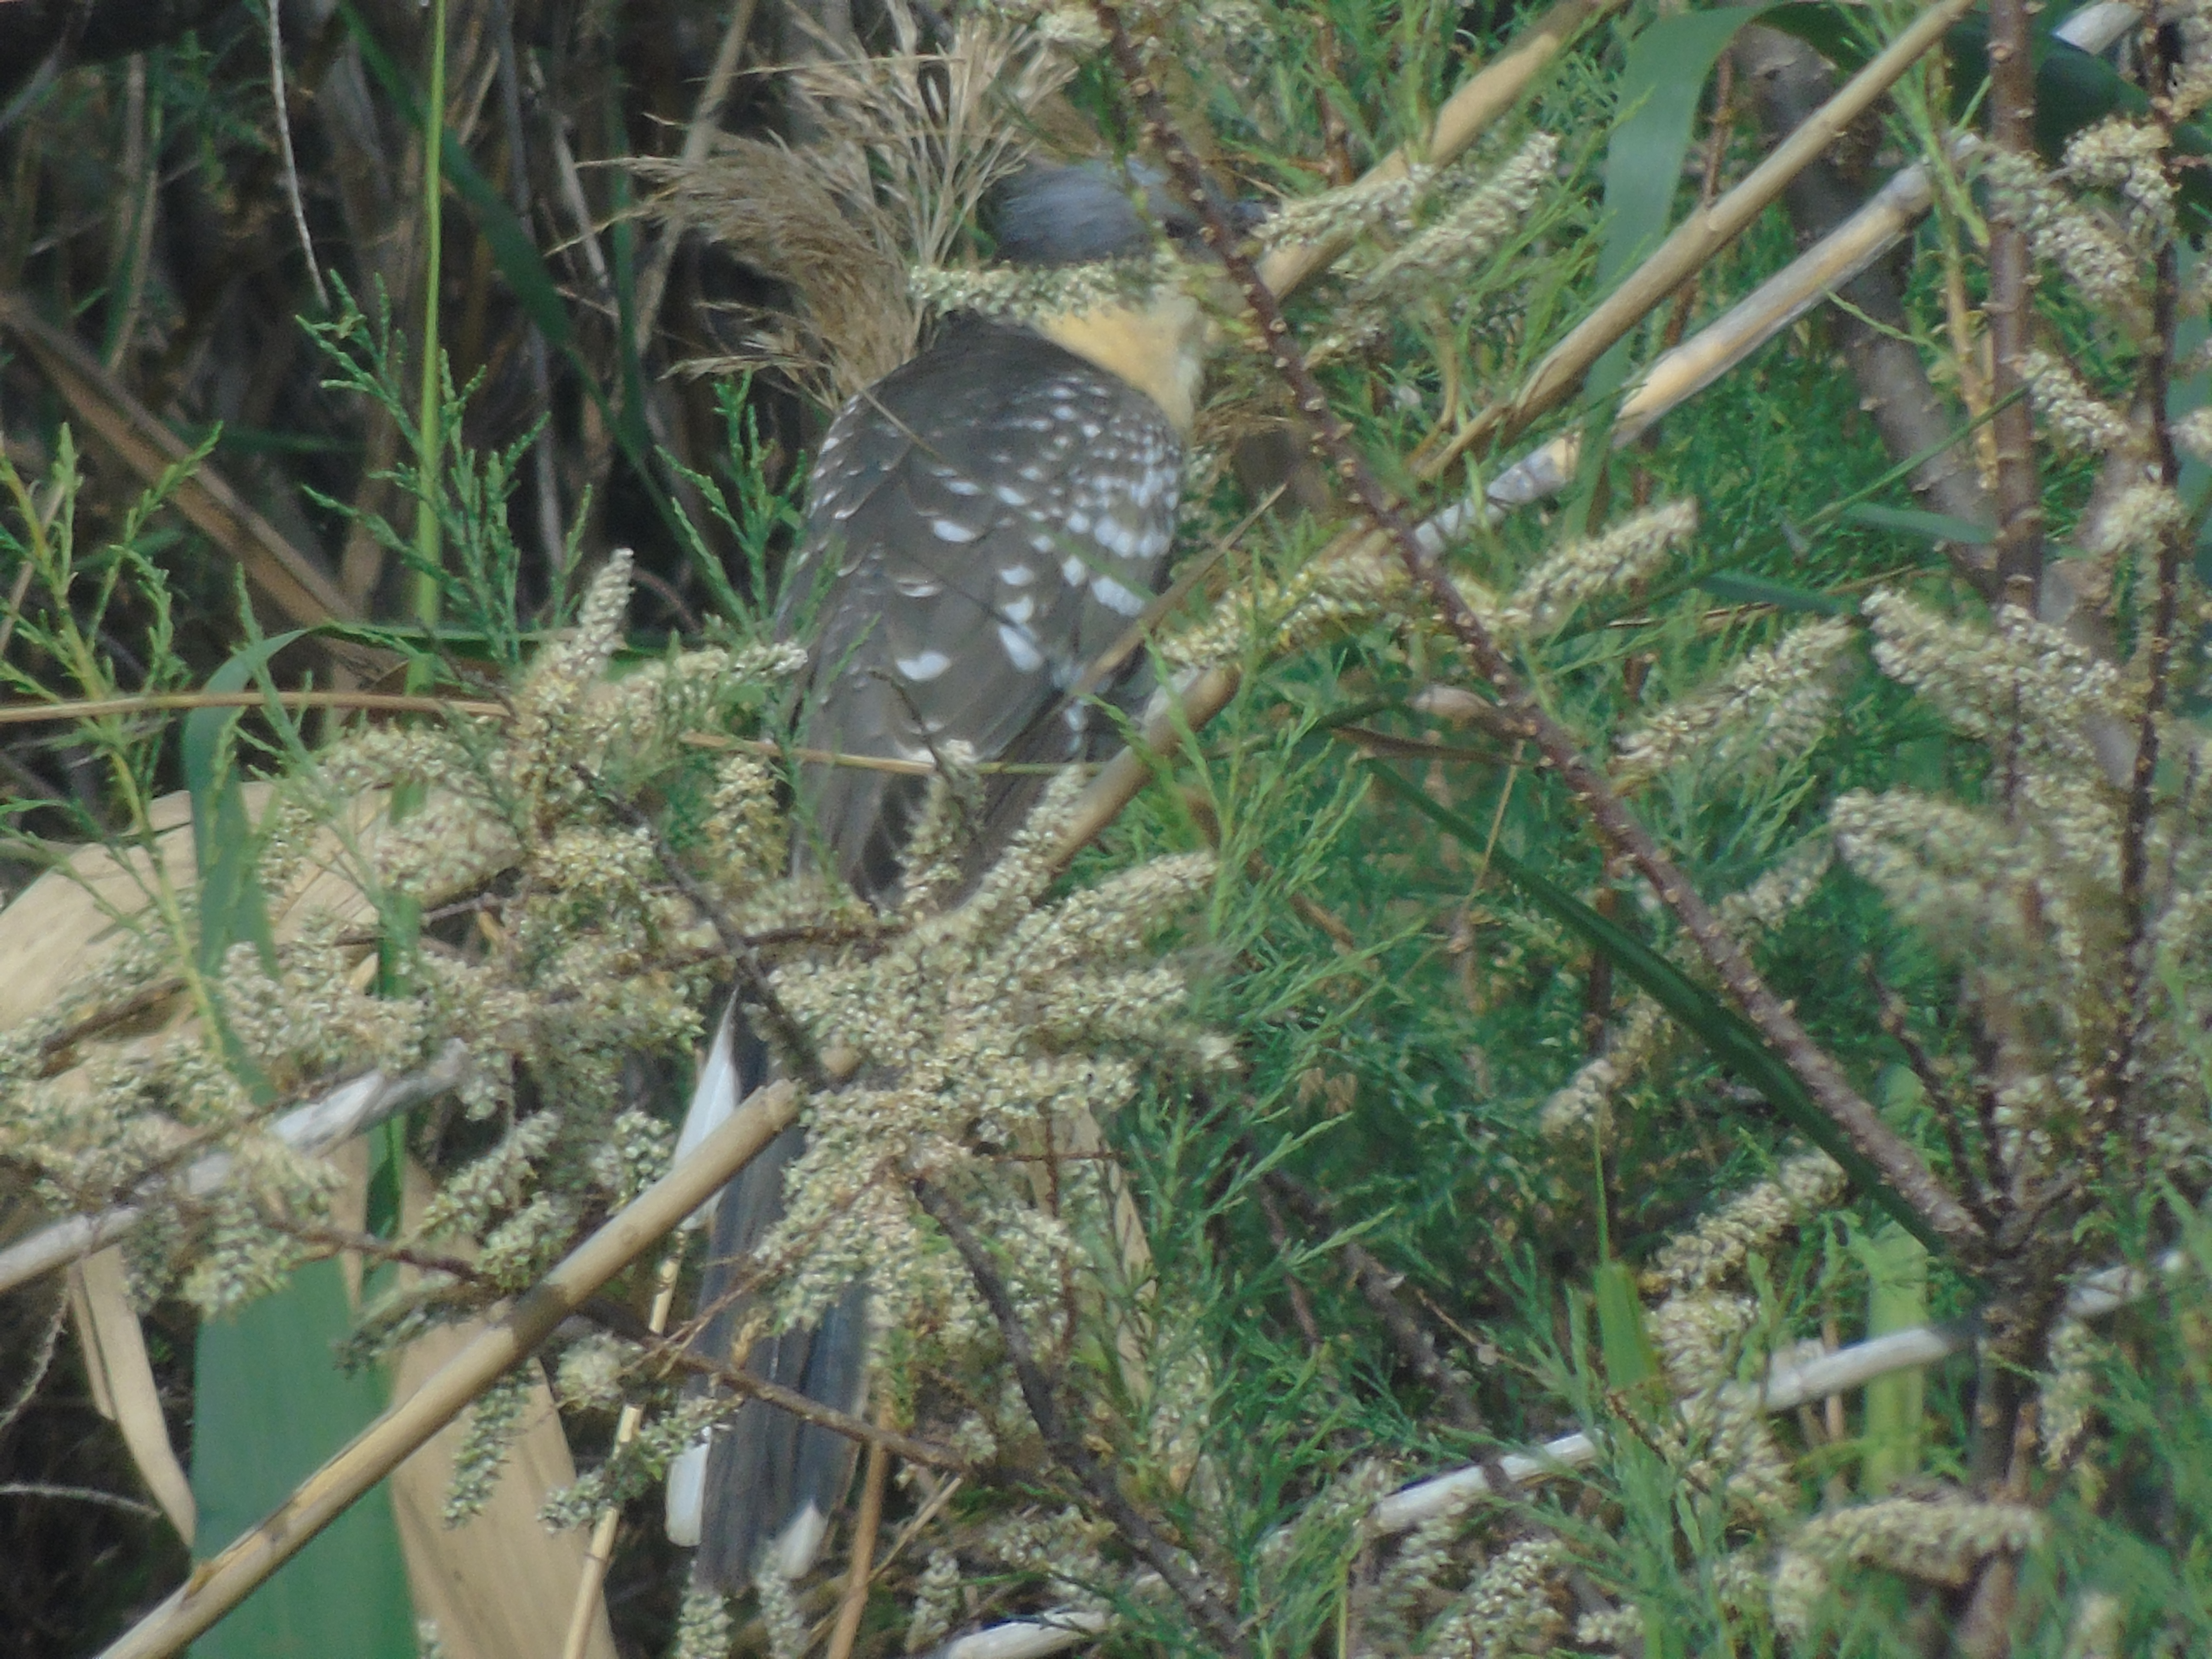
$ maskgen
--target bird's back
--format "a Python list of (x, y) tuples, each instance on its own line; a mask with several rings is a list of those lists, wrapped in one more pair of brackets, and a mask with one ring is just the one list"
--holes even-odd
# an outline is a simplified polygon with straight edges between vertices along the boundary
[[(1024, 328), (967, 318), (955, 322), (937, 345), (847, 404), (825, 437), (813, 474), (809, 524), (792, 583), (787, 632), (812, 611), (813, 656), (801, 733), (811, 747), (858, 756), (927, 762), (956, 741), (978, 759), (1052, 761), (1080, 758), (1108, 721), (1070, 693), (1085, 668), (1119, 638), (1159, 587), (1173, 532), (1183, 446), (1176, 427), (1149, 397), (1077, 355)], [(916, 778), (825, 764), (805, 771), (804, 814), (824, 860), (866, 897), (883, 898), (896, 889), (900, 854), (922, 791)], [(1006, 779), (989, 790), (985, 842), (1001, 841), (1035, 790)]]

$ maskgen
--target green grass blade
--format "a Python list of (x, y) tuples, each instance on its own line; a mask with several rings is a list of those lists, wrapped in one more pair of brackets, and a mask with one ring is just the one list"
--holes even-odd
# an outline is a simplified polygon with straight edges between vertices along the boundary
[(1609, 1387), (1617, 1393), (1642, 1402), (1663, 1401), (1666, 1396), (1661, 1364), (1646, 1325), (1633, 1268), (1621, 1261), (1607, 1261), (1597, 1266), (1593, 1285), (1601, 1357)]
[[(203, 1325), (198, 1340), (191, 1481), (198, 1513), (198, 1553), (210, 1557), (276, 1510), (296, 1486), (383, 1410), (385, 1389), (372, 1374), (343, 1375), (336, 1369), (332, 1350), (351, 1323), (338, 1263), (325, 1260), (302, 1267), (283, 1290)], [(387, 1488), (380, 1484), (191, 1648), (197, 1659), (415, 1659), (416, 1644), (412, 1603)]]
[[(258, 849), (245, 810), (243, 793), (228, 741), (244, 711), (234, 708), (195, 709), (185, 720), (181, 738), (181, 760), (191, 807), (199, 899), (198, 966), (204, 973), (215, 976), (229, 946), (242, 940), (253, 944), (272, 970), (276, 962), (275, 945), (255, 865)], [(217, 692), (240, 692), (276, 653), (301, 636), (298, 630), (250, 642), (210, 676), (207, 690)]]
[(1995, 539), (1994, 527), (1923, 509), (1893, 507), (1863, 502), (1847, 507), (1841, 516), (1845, 522), (1941, 541), (1983, 545)]
[(1841, 616), (1855, 615), (1856, 607), (1846, 599), (1766, 579), (1727, 572), (1717, 572), (1701, 578), (1695, 586), (1713, 596), (1734, 603), (1767, 605), (1784, 611)]
[[(610, 402), (576, 343), (558, 284), (525, 225), (449, 129), (441, 129), (441, 161), (444, 176), (488, 242), (495, 266), (550, 346), (572, 361), (583, 392), (592, 399), (669, 528), (682, 544), (684, 529), (653, 469), (653, 448), (641, 404), (641, 383), (625, 376), (628, 391), (619, 407)], [(340, 10), (368, 67), (410, 123), (420, 127), (422, 101), (411, 81), (382, 45), (351, 0), (340, 0)]]
[[(1608, 291), (1666, 237), (1702, 90), (1717, 59), (1743, 26), (1769, 9), (1753, 5), (1685, 13), (1656, 20), (1639, 33), (1628, 49), (1618, 91), (1618, 106), (1629, 112), (1612, 135), (1605, 165), (1602, 234), (1596, 272), (1597, 290)], [(1631, 365), (1635, 342), (1624, 338), (1602, 356), (1586, 380), (1585, 392), (1607, 410)]]

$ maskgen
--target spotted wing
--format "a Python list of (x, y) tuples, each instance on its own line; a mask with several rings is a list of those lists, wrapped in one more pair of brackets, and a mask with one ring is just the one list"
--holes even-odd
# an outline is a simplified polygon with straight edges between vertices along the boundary
[[(1102, 715), (1065, 697), (1085, 665), (1117, 639), (1158, 589), (1173, 532), (1182, 453), (1179, 434), (1147, 397), (1028, 330), (971, 321), (845, 407), (824, 439), (814, 473), (809, 523), (793, 586), (793, 623), (811, 595), (820, 601), (804, 742), (848, 755), (921, 760), (956, 739), (985, 759), (1073, 759), (1089, 751)], [(899, 854), (922, 790), (917, 779), (850, 767), (814, 766), (802, 779), (826, 860), (870, 898), (896, 891)], [(995, 781), (984, 820), (1002, 836), (1017, 798), (1036, 791), (1012, 779)]]

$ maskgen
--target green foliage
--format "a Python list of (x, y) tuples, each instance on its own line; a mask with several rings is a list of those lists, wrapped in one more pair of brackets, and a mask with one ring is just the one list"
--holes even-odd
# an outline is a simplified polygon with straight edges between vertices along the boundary
[[(921, 1632), (1056, 1607), (1113, 1612), (1122, 1650), (1194, 1650), (1183, 1611), (1050, 1463), (1010, 1384), (1000, 1335), (902, 1182), (918, 1169), (981, 1216), (1088, 1443), (1249, 1622), (1255, 1648), (1381, 1654), (1904, 1652), (1995, 1554), (2021, 1554), (2021, 1653), (2202, 1646), (2209, 1400), (2202, 1261), (2113, 1326), (2071, 1326), (2014, 1356), (2053, 1455), (2027, 1477), (2039, 1514), (2016, 1492), (1970, 1489), (1975, 1382), (1962, 1363), (1879, 1380), (1834, 1411), (1770, 1419), (1756, 1389), (1804, 1348), (1967, 1314), (2008, 1279), (1916, 1244), (1927, 1228), (1716, 988), (1711, 969), (1532, 750), (1500, 724), (1461, 648), (1392, 570), (1332, 550), (1326, 526), (1267, 517), (1246, 530), (1160, 642), (1162, 668), (1232, 659), (1237, 699), (1055, 888), (1035, 845), (999, 871), (989, 905), (890, 917), (788, 878), (781, 764), (746, 746), (775, 735), (798, 661), (775, 642), (802, 471), (763, 375), (715, 393), (722, 452), (711, 467), (666, 466), (675, 568), (707, 612), (701, 638), (651, 646), (629, 628), (627, 555), (603, 556), (579, 509), (564, 549), (534, 559), (518, 543), (509, 501), (542, 423), (493, 446), (470, 441), (489, 373), (455, 376), (440, 360), (436, 455), (424, 457), (401, 330), (342, 290), (336, 316), (311, 326), (331, 387), (390, 422), (403, 459), (378, 477), (410, 499), (431, 476), (444, 551), (434, 562), (370, 504), (332, 490), (312, 498), (438, 587), (436, 629), (352, 632), (398, 654), (419, 684), (490, 690), (507, 715), (334, 725), (311, 736), (275, 707), (192, 714), (173, 758), (143, 720), (101, 716), (72, 733), (105, 766), (106, 817), (150, 846), (150, 800), (180, 777), (194, 809), (197, 896), (150, 902), (129, 960), (7, 1051), (0, 1153), (83, 1205), (124, 1191), (149, 1156), (216, 1137), (266, 1166), (214, 1215), (163, 1214), (145, 1280), (223, 1308), (296, 1265), (328, 1194), (258, 1127), (270, 1107), (458, 1038), (471, 1049), (459, 1109), (403, 1132), (441, 1183), (418, 1246), (481, 1242), (474, 1278), (390, 1290), (368, 1310), (357, 1355), (527, 1284), (665, 1164), (678, 1075), (727, 976), (720, 921), (747, 935), (816, 1042), (866, 1063), (860, 1084), (811, 1107), (794, 1219), (764, 1248), (779, 1317), (815, 1311), (861, 1271), (900, 1318), (881, 1338), (882, 1388), (902, 1425), (979, 1461), (957, 1493), (919, 1482), (891, 1500), (916, 1545), (888, 1567), (869, 1629)], [(1607, 764), (1632, 811), (1846, 1077), (1954, 1190), (2021, 1203), (2044, 1273), (2192, 1241), (2211, 1169), (2206, 1014), (2201, 590), (2182, 585), (2162, 765), (2142, 787), (2107, 768), (2142, 726), (2163, 559), (2203, 504), (2164, 491), (2123, 513), (2132, 450), (2042, 457), (2049, 520), (2085, 600), (2075, 633), (1992, 611), (1946, 552), (1993, 532), (1917, 503), (1906, 487), (1927, 457), (1887, 453), (1809, 317), (1632, 449), (1601, 441), (1620, 378), (1650, 358), (1668, 320), (1630, 335), (1576, 405), (1547, 414), (1520, 442), (1580, 432), (1590, 456), (1565, 507), (1477, 522), (1449, 542), (1445, 560), (1541, 706)], [(1247, 182), (1355, 234), (1346, 258), (1291, 304), (1299, 337), (1364, 453), (1423, 509), (1496, 477), (1512, 455), (1479, 449), (1425, 481), (1416, 459), (1521, 379), (1697, 190), (1693, 141), (1739, 177), (1753, 156), (1693, 95), (1734, 15), (1631, 9), (1552, 68), (1469, 159), (1395, 194), (1321, 191), (1314, 157), (1370, 158), (1417, 137), (1460, 76), (1461, 38), (1443, 6), (1172, 8), (1181, 117)], [(1972, 457), (1998, 409), (1951, 309), (1985, 299), (1987, 222), (2010, 192), (2036, 206), (2041, 339), (2112, 408), (2165, 386), (2189, 361), (2148, 308), (2072, 281), (2056, 231), (2119, 249), (2137, 298), (2185, 263), (2124, 149), (2070, 150), (2065, 176), (1954, 175), (1938, 154), (1946, 100), (1979, 95), (1973, 42), (1900, 91), (1886, 140), (1936, 169), (1901, 331), (1938, 372), (1946, 447)], [(100, 553), (81, 557), (66, 434), (43, 495), (0, 459), (12, 608), (0, 673), (19, 698), (104, 697), (192, 684), (154, 516), (182, 468), (124, 515)], [(639, 1494), (720, 1407), (680, 1402), (638, 1350), (580, 1343), (561, 1369), (586, 1410), (633, 1399), (647, 1426), (553, 1510), (568, 1523)], [(82, 1107), (33, 1072), (33, 1047), (68, 1018), (181, 977), (214, 1039), (179, 1039), (129, 1079), (102, 1073)], [(1263, 356), (1231, 353), (1209, 398), (1185, 515), (1194, 552), (1255, 506), (1224, 457), (1290, 412)], [(1407, 1479), (1580, 1431), (1592, 1457), (1380, 1537), (1371, 1504)], [(577, 351), (546, 264), (450, 131), (442, 142), (490, 258), (554, 350)], [(1794, 252), (1778, 215), (1714, 258), (1681, 302), (1695, 328)], [(278, 937), (269, 902), (317, 860), (342, 866), (361, 901), (344, 927)], [(633, 321), (617, 305), (618, 416), (592, 380), (579, 404), (644, 465)], [(1850, 61), (1889, 20), (1863, 8), (1768, 10)], [(481, 1502), (516, 1410), (517, 1384), (478, 1407), (462, 1507)], [(275, 690), (269, 662), (293, 636), (244, 639), (206, 683)], [(1110, 1162), (1088, 1150), (1032, 1178), (1078, 1109), (1109, 1115)], [(1124, 131), (1121, 90), (1093, 59), (1070, 94)], [(126, 675), (105, 620), (127, 598), (147, 646)], [(729, 1641), (727, 1610), (686, 1605), (686, 1651)], [(209, 67), (168, 59), (173, 120)], [(1127, 1200), (1149, 1255), (1115, 1244)], [(2172, 1171), (2171, 1200), (2151, 1205), (2146, 1171)]]
[(342, 519), (356, 522), (436, 592), (439, 624), (426, 639), (398, 630), (383, 638), (422, 651), (451, 650), (483, 659), (510, 673), (520, 667), (532, 635), (568, 622), (575, 602), (569, 590), (577, 571), (585, 519), (577, 519), (561, 560), (544, 574), (546, 589), (534, 618), (525, 609), (521, 577), (524, 563), (507, 514), (521, 459), (541, 434), (543, 422), (498, 452), (481, 451), (466, 441), (464, 419), (475, 385), (456, 390), (441, 359), (442, 400), (436, 428), (440, 453), (432, 465), (422, 456), (422, 428), (409, 405), (403, 352), (386, 298), (380, 292), (374, 317), (363, 312), (341, 279), (333, 276), (337, 313), (328, 321), (303, 323), (331, 368), (325, 387), (368, 400), (397, 427), (411, 458), (380, 475), (415, 502), (424, 499), (426, 474), (441, 526), (440, 558), (427, 557), (417, 538), (404, 535), (384, 518), (313, 490), (309, 497)]
[[(374, 1374), (343, 1375), (331, 1366), (331, 1350), (352, 1322), (343, 1278), (337, 1261), (304, 1267), (284, 1288), (228, 1316), (204, 1323), (197, 1343), (192, 1467), (204, 1559), (275, 1512), (301, 1482), (383, 1410), (386, 1389)], [(363, 1659), (410, 1659), (415, 1651), (414, 1614), (387, 1490), (380, 1485), (305, 1547), (295, 1561), (191, 1648), (199, 1659), (260, 1659), (282, 1651), (356, 1656)]]

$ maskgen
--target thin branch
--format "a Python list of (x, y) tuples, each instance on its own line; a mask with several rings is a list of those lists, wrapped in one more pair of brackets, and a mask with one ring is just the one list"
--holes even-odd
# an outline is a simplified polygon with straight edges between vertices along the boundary
[[(588, 1545), (559, 1659), (583, 1659), (590, 1648), (621, 1519), (621, 1505), (610, 1503), (601, 1510)], [(681, 1240), (665, 1252), (656, 1274), (655, 1293), (647, 1327), (657, 1336), (665, 1332), (676, 1291), (683, 1255)], [(637, 1437), (645, 1415), (642, 1405), (626, 1401), (619, 1415), (612, 1450), (617, 1455)]]
[(1006, 1285), (976, 1237), (945, 1194), (919, 1176), (908, 1183), (917, 1200), (952, 1243), (996, 1322), (1023, 1395), (1040, 1432), (1054, 1455), (1073, 1474), (1094, 1505), (1177, 1596), (1191, 1616), (1224, 1654), (1247, 1656), (1252, 1652), (1233, 1613), (1123, 1495), (1111, 1474), (1102, 1468), (1060, 1409), (1054, 1386), (1039, 1364)]
[(667, 1366), (723, 1384), (738, 1395), (777, 1407), (799, 1419), (869, 1447), (878, 1446), (912, 1462), (961, 1474), (971, 1473), (971, 1462), (951, 1448), (875, 1425), (866, 1419), (826, 1406), (799, 1392), (706, 1357), (684, 1346), (683, 1336), (658, 1334), (629, 1307), (606, 1297), (593, 1297), (579, 1305), (578, 1315), (647, 1351)]
[[(2033, 340), (2032, 261), (2024, 214), (2005, 192), (1992, 191), (1989, 217), (1989, 295), (1986, 305), (1992, 360), (1991, 397), (1998, 406), (1991, 425), (1996, 455), (1996, 584), (2002, 601), (2035, 616), (2043, 566), (2044, 515), (2035, 455), (2033, 410), (2026, 398), (2005, 402), (2027, 384), (2026, 367)], [(1996, 149), (2035, 166), (2034, 81), (2027, 0), (1990, 0), (1989, 46), (1991, 138)]]
[(1984, 1146), (1984, 1168), (1978, 1170), (1966, 1142), (1950, 1086), (1942, 1076), (1933, 1059), (1911, 1029), (1905, 1000), (1882, 980), (1871, 957), (1864, 964), (1867, 980), (1877, 1000), (1879, 1021), (1885, 1033), (1899, 1044), (1942, 1132), (1964, 1200), (1984, 1226), (1994, 1232), (1999, 1223), (1988, 1195), (1996, 1189), (1993, 1173), (1996, 1148)]
[(58, 1296), (44, 1331), (32, 1354), (32, 1362), (14, 1397), (0, 1411), (0, 1434), (11, 1428), (29, 1406), (51, 1367), (61, 1331), (67, 1319), (70, 1304), (67, 1296)]
[[(680, 153), (681, 162), (693, 166), (705, 159), (719, 131), (718, 118), (741, 58), (757, 9), (757, 0), (738, 0), (696, 104)], [(648, 348), (682, 228), (667, 224), (641, 261), (634, 287), (632, 350), (641, 359)]]
[[(1325, 1345), (1313, 1310), (1310, 1299), (1303, 1285), (1285, 1265), (1284, 1278), (1294, 1319), (1310, 1352), (1318, 1353)], [(1291, 1237), (1273, 1195), (1263, 1183), (1255, 1194), (1277, 1260), (1287, 1264), (1291, 1253)]]
[[(2148, 894), (2148, 853), (2162, 722), (2169, 696), (2172, 647), (2178, 622), (2179, 591), (2189, 536), (2180, 525), (2170, 525), (2160, 536), (2149, 631), (2144, 647), (2146, 684), (2137, 726), (2120, 853), (2120, 903), (2125, 935), (2112, 1037), (2092, 1085), (2091, 1158), (2101, 1164), (2112, 1133), (2122, 1129), (2121, 1115), (2146, 1011), (2142, 1007), (2150, 918)], [(2160, 249), (2153, 312), (2156, 344), (2146, 368), (2145, 402), (2152, 413), (2156, 461), (2162, 482), (2169, 489), (2179, 486), (2181, 464), (2173, 442), (2168, 408), (2180, 299), (2177, 253), (2171, 244)], [(2157, 94), (2152, 107), (2160, 125), (2171, 127), (2172, 106), (2165, 94), (2171, 71), (2154, 30), (2145, 69)]]
[[(1237, 249), (1235, 232), (1206, 185), (1199, 161), (1174, 128), (1166, 105), (1110, 0), (1095, 0), (1118, 67), (1143, 115), (1146, 136), (1164, 159), (1181, 192), (1203, 217), (1207, 239), (1239, 287), (1274, 362), (1339, 474), (1370, 521), (1395, 546), (1400, 558), (1490, 684), (1516, 736), (1530, 739), (1568, 787), (1608, 851), (1628, 859), (1680, 922), (1730, 996), (1824, 1112), (1930, 1230), (1969, 1266), (1982, 1260), (1989, 1241), (1982, 1227), (1940, 1182), (1917, 1151), (1886, 1123), (1759, 976), (1741, 947), (1581, 750), (1574, 737), (1522, 684), (1506, 656), (1436, 555), (1427, 550), (1354, 446), (1293, 343), (1279, 307), (1250, 263)], [(1927, 20), (1959, 10), (1958, 0), (1947, 0), (1924, 15), (1881, 59), (1902, 74), (1899, 49), (1916, 41), (1923, 51), (1941, 33), (1921, 40)]]
[(276, 120), (283, 185), (295, 231), (303, 254), (319, 309), (327, 314), (331, 307), (307, 221), (291, 130), (279, 4), (272, 3), (267, 8), (267, 33), (270, 53), (272, 98)]
[(861, 1499), (856, 1517), (845, 1584), (836, 1623), (826, 1651), (825, 1659), (850, 1659), (868, 1601), (872, 1559), (881, 1519), (890, 1456), (882, 1443), (871, 1443), (864, 1474)]

